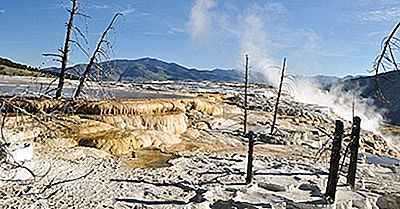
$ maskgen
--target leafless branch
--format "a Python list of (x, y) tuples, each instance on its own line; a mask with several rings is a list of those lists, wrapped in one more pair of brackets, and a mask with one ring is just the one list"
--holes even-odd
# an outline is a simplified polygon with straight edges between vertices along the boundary
[(73, 97), (75, 98), (79, 97), (83, 87), (83, 85), (96, 60), (97, 54), (103, 54), (103, 50), (102, 47), (103, 43), (106, 43), (106, 37), (109, 31), (112, 30), (114, 22), (115, 22), (118, 17), (118, 16), (123, 15), (120, 13), (116, 13), (113, 17), (111, 21), (108, 26), (102, 34), (102, 35), (95, 49), (85, 70), (82, 75), (78, 86)]
[(62, 55), (53, 53), (43, 53), (42, 55), (46, 57), (57, 57), (62, 58)]
[(83, 53), (88, 57), (90, 57), (90, 55), (87, 51), (87, 50), (83, 48), (83, 46), (78, 42), (80, 41), (71, 40), (71, 44), (72, 43), (78, 47), (82, 52)]
[[(393, 46), (397, 48), (398, 50), (398, 44), (395, 42), (400, 40), (394, 36), (400, 28), (400, 21), (399, 21), (392, 30), (387, 37), (384, 38), (381, 44), (382, 50), (381, 48), (381, 53), (376, 57), (375, 62), (373, 66), (373, 70), (371, 70), (375, 72), (375, 78), (376, 92), (377, 96), (387, 103), (391, 103), (393, 102), (392, 98), (390, 98), (384, 94), (384, 90), (379, 79), (380, 78), (386, 76), (381, 74), (382, 73), (380, 69), (383, 69), (383, 73), (389, 71), (387, 70), (393, 68), (395, 69), (393, 70), (399, 71), (398, 65), (393, 51), (394, 51)], [(385, 65), (387, 65), (391, 66), (389, 68)]]
[(91, 169), (91, 170), (83, 175), (79, 176), (75, 178), (68, 179), (55, 182), (54, 183), (55, 179), (54, 177), (53, 180), (47, 185), (42, 189), (40, 193), (44, 193), (47, 190), (57, 185), (66, 183), (74, 181), (85, 178), (89, 175), (95, 170), (93, 169)]

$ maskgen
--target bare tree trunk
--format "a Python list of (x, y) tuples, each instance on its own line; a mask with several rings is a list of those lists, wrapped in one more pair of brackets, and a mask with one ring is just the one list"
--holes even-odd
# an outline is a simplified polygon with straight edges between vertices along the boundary
[(335, 132), (334, 134), (333, 145), (331, 155), (329, 173), (325, 197), (329, 198), (329, 202), (332, 203), (335, 201), (337, 185), (338, 181), (339, 164), (340, 160), (340, 153), (343, 134), (344, 130), (344, 126), (342, 121), (338, 120), (336, 120)]
[(278, 91), (277, 99), (276, 101), (274, 113), (273, 120), (271, 127), (271, 129), (270, 134), (273, 135), (274, 127), (275, 127), (276, 119), (278, 111), (278, 107), (281, 94), (283, 82), (285, 69), (286, 67), (286, 58), (284, 58), (282, 70), (281, 76), (280, 83)]
[(246, 56), (245, 73), (245, 78), (244, 76), (245, 82), (245, 93), (244, 97), (245, 95), (244, 102), (244, 129), (243, 134), (246, 135), (247, 129), (247, 99), (248, 80), (248, 61), (249, 59), (247, 54)]
[(358, 117), (354, 117), (353, 120), (353, 125), (351, 134), (350, 151), (351, 154), (350, 159), (350, 163), (348, 171), (347, 180), (347, 184), (350, 184), (353, 189), (355, 187), (355, 183), (357, 166), (358, 153), (360, 134), (360, 127), (361, 119)]
[(352, 101), (352, 116), (353, 120), (355, 116), (355, 103), (356, 97), (355, 96), (355, 92), (353, 92)]
[(246, 184), (250, 184), (252, 180), (252, 176), (253, 160), (254, 142), (254, 134), (251, 130), (248, 135), (249, 140), (248, 145), (248, 156), (247, 171), (246, 180)]
[(92, 67), (95, 63), (96, 57), (97, 55), (100, 51), (103, 43), (106, 42), (106, 38), (107, 34), (113, 27), (113, 25), (119, 15), (123, 15), (120, 13), (116, 13), (113, 17), (108, 26), (102, 34), (102, 35), (91, 57), (87, 66), (80, 79), (80, 81), (73, 98), (75, 98), (79, 97), (83, 87), (83, 85)]
[(62, 53), (61, 68), (60, 74), (59, 77), (59, 81), (58, 86), (56, 92), (56, 98), (61, 98), (62, 94), (63, 86), (64, 86), (66, 70), (68, 62), (68, 56), (71, 40), (71, 34), (73, 30), (74, 26), (74, 15), (75, 15), (78, 8), (78, 0), (71, 0), (72, 4), (72, 6), (71, 10), (68, 10), (70, 14), (69, 21), (67, 27), (66, 36), (64, 44), (64, 47), (61, 52)]

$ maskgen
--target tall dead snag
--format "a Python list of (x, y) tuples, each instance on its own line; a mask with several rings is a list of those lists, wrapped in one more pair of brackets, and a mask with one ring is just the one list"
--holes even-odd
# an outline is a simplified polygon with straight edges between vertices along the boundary
[(344, 131), (344, 129), (343, 122), (339, 120), (336, 120), (336, 124), (334, 136), (330, 162), (329, 175), (326, 190), (326, 198), (332, 203), (335, 201), (336, 191), (338, 180), (339, 164), (340, 158), (340, 154), (342, 139)]
[(356, 99), (355, 92), (353, 92), (352, 99), (352, 116), (353, 120), (355, 116), (355, 112), (356, 104), (355, 106)]
[(273, 120), (271, 128), (270, 134), (273, 135), (274, 127), (275, 127), (276, 119), (278, 111), (278, 107), (280, 98), (281, 95), (283, 82), (284, 78), (284, 74), (286, 66), (286, 58), (284, 58), (283, 63), (282, 69), (280, 82), (278, 92), (277, 99), (276, 101), (274, 113)]
[(380, 74), (389, 71), (400, 71), (396, 58), (395, 53), (400, 51), (400, 39), (395, 37), (395, 35), (400, 29), (400, 20), (394, 27), (387, 37), (385, 37), (382, 43), (382, 48), (381, 52), (375, 59), (372, 71), (376, 72), (375, 73), (375, 80), (376, 88), (375, 88), (377, 96), (382, 100), (387, 103), (391, 103), (394, 98), (391, 98), (384, 94), (384, 90), (378, 78), (382, 76), (384, 80), (393, 84), (399, 81), (395, 80), (391, 80), (386, 76)]
[(250, 184), (252, 180), (252, 176), (253, 158), (254, 140), (254, 134), (251, 130), (248, 134), (249, 141), (248, 144), (248, 156), (247, 171), (246, 180), (246, 184)]
[(246, 135), (247, 129), (247, 98), (248, 82), (248, 61), (249, 59), (247, 54), (245, 57), (246, 58), (245, 69), (245, 77), (244, 75), (245, 84), (244, 107), (244, 132), (243, 130), (244, 135)]
[(361, 120), (359, 117), (355, 117), (354, 116), (353, 121), (350, 146), (350, 163), (347, 178), (347, 184), (351, 185), (352, 188), (354, 188), (355, 184), (356, 173), (357, 167), (358, 152), (360, 135), (360, 126)]
[(97, 56), (101, 51), (102, 47), (103, 44), (107, 42), (107, 38), (106, 38), (109, 31), (113, 29), (113, 25), (116, 20), (118, 16), (122, 15), (122, 13), (116, 13), (113, 17), (108, 26), (102, 34), (102, 35), (91, 57), (90, 58), (89, 62), (85, 69), (85, 70), (80, 78), (80, 81), (78, 86), (73, 97), (75, 98), (79, 97), (80, 94), (82, 90), (84, 83), (87, 78), (89, 73), (96, 62)]
[(55, 96), (56, 98), (60, 98), (62, 96), (62, 92), (65, 80), (66, 71), (68, 62), (68, 55), (71, 42), (71, 34), (74, 28), (74, 17), (77, 12), (78, 8), (78, 0), (71, 0), (72, 4), (72, 7), (68, 11), (70, 15), (69, 18), (69, 22), (68, 20), (66, 35), (63, 49), (59, 52), (61, 52), (61, 67), (58, 86), (56, 90), (56, 94)]

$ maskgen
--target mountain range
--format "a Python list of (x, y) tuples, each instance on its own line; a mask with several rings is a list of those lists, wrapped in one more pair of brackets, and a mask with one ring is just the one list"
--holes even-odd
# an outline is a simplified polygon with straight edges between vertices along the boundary
[[(174, 80), (197, 81), (208, 81), (231, 82), (243, 82), (243, 73), (241, 70), (231, 69), (224, 69), (200, 70), (193, 68), (188, 68), (172, 62), (167, 62), (152, 58), (140, 58), (142, 59), (128, 60), (113, 60), (99, 63), (100, 67), (108, 72), (107, 80), (122, 81), (151, 81), (158, 80), (156, 81)], [(75, 76), (79, 76), (83, 72), (87, 65), (85, 64), (78, 64), (68, 69), (69, 73)], [(250, 72), (250, 81), (263, 83), (268, 82), (261, 72)], [(59, 72), (59, 68), (52, 67), (44, 70), (54, 72)]]
[[(101, 68), (108, 72), (107, 80), (122, 81), (151, 81), (156, 80), (160, 81), (171, 80), (204, 81), (210, 81), (233, 82), (242, 80), (242, 76), (241, 72), (234, 70), (224, 70), (220, 69), (206, 70), (200, 70), (184, 67), (175, 63), (170, 63), (156, 59), (150, 58), (140, 58), (142, 59), (130, 60), (113, 60), (100, 63)], [(78, 64), (68, 69), (69, 73), (79, 76), (85, 69), (87, 65), (85, 64)], [(48, 68), (46, 71), (59, 72), (59, 68)]]
[[(109, 72), (108, 80), (121, 81), (152, 81), (156, 80), (160, 81), (171, 80), (200, 81), (235, 82), (243, 82), (243, 74), (242, 70), (225, 70), (221, 69), (205, 70), (199, 70), (192, 68), (187, 68), (172, 62), (167, 62), (152, 58), (142, 58), (133, 60), (113, 60), (100, 63), (101, 67)], [(298, 75), (294, 78), (300, 80), (305, 78), (314, 82), (324, 89), (329, 90), (334, 85), (338, 85), (343, 86), (344, 90), (356, 89), (360, 91), (362, 96), (366, 98), (370, 98), (375, 106), (384, 111), (386, 122), (394, 124), (400, 125), (400, 104), (394, 103), (386, 103), (376, 95), (375, 86), (375, 76), (348, 76), (341, 78), (334, 76), (317, 75), (311, 77)], [(398, 89), (400, 89), (400, 82), (388, 82), (389, 78), (400, 81), (400, 74), (398, 72), (385, 74), (381, 79), (383, 87), (388, 97), (396, 97)], [(267, 83), (267, 80), (262, 72), (258, 72), (250, 71), (250, 82)], [(67, 69), (71, 76), (78, 76), (86, 69), (86, 64), (79, 64)], [(59, 72), (59, 68), (50, 68), (45, 70), (56, 73)], [(394, 87), (392, 83), (397, 83)]]
[[(108, 79), (116, 81), (152, 81), (156, 80), (160, 81), (171, 80), (200, 81), (237, 82), (243, 82), (243, 71), (231, 69), (229, 70), (218, 69), (208, 70), (199, 70), (192, 68), (188, 68), (171, 62), (167, 62), (152, 58), (142, 58), (134, 60), (113, 60), (100, 63), (100, 66), (108, 71)], [(344, 87), (344, 90), (357, 89), (361, 90), (361, 96), (371, 99), (376, 106), (384, 112), (386, 121), (393, 124), (400, 125), (400, 102), (385, 103), (376, 93), (375, 76), (348, 76), (341, 78), (334, 76), (329, 76), (319, 75), (310, 77), (304, 76), (294, 76), (297, 78), (306, 78), (312, 80), (328, 91), (332, 85), (339, 84)], [(395, 100), (399, 98), (398, 93), (400, 86), (400, 73), (396, 72), (391, 72), (380, 75), (380, 79), (382, 88), (386, 96)], [(77, 78), (86, 68), (86, 64), (78, 64), (68, 69), (69, 78)], [(261, 72), (254, 72), (250, 71), (250, 82), (266, 83), (268, 81)], [(3, 59), (1, 65), (8, 67), (4, 69), (16, 68), (20, 68), (18, 63), (14, 63), (9, 60)], [(53, 76), (59, 74), (59, 68), (54, 67), (41, 70), (40, 72), (46, 72)], [(31, 68), (27, 66), (21, 65), (25, 71), (33, 70), (35, 72), (39, 70)], [(0, 69), (0, 74), (3, 74)], [(14, 70), (12, 75), (15, 75)]]
[[(99, 64), (104, 71), (107, 71), (107, 79), (104, 75), (103, 79), (115, 81), (156, 81), (174, 80), (197, 81), (208, 81), (231, 82), (243, 82), (244, 74), (243, 69), (239, 70), (235, 69), (224, 69), (200, 70), (193, 68), (188, 68), (172, 62), (167, 62), (153, 58), (142, 58), (132, 60), (120, 59), (103, 62)], [(55, 67), (51, 67), (43, 69), (39, 69), (17, 63), (7, 59), (2, 59), (0, 56), (0, 64), (10, 68), (17, 68), (21, 70), (45, 73), (54, 76), (58, 76), (61, 68)], [(309, 77), (303, 76), (294, 76), (298, 78), (306, 78), (310, 79), (324, 87), (343, 80), (343, 79), (333, 76), (318, 75), (318, 76)], [(87, 65), (85, 64), (78, 64), (67, 69), (67, 77), (73, 79), (77, 79), (84, 71)], [(260, 83), (267, 83), (268, 81), (263, 73), (250, 70), (249, 78), (251, 82)], [(0, 74), (5, 74), (1, 70)]]

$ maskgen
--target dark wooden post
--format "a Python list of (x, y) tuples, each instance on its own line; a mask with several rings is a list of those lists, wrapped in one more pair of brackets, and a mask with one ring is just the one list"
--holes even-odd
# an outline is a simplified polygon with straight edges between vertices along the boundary
[(244, 129), (243, 134), (246, 135), (247, 129), (247, 98), (248, 79), (248, 55), (246, 55), (245, 58), (246, 59), (245, 66), (245, 77), (244, 75), (245, 83), (245, 93), (244, 97), (245, 95), (244, 102)]
[(343, 122), (339, 120), (336, 120), (336, 124), (334, 136), (330, 162), (329, 175), (326, 190), (326, 194), (325, 194), (328, 199), (329, 196), (331, 202), (333, 203), (335, 201), (336, 189), (338, 181), (338, 174), (339, 168), (340, 154), (342, 138), (344, 130)]
[(347, 178), (347, 184), (351, 185), (352, 188), (354, 188), (355, 184), (356, 173), (357, 167), (358, 150), (359, 146), (360, 132), (360, 126), (361, 120), (358, 116), (353, 118), (353, 123), (351, 136), (350, 153), (350, 163)]
[(282, 70), (281, 76), (280, 83), (278, 91), (277, 99), (276, 101), (274, 113), (273, 120), (270, 132), (271, 135), (273, 135), (274, 127), (275, 127), (276, 119), (278, 111), (278, 107), (281, 94), (282, 86), (283, 85), (284, 73), (286, 65), (286, 58), (284, 58), (282, 69)]
[(248, 134), (249, 139), (248, 146), (248, 158), (247, 169), (246, 184), (250, 184), (252, 180), (252, 176), (253, 158), (254, 140), (254, 134), (251, 130)]

